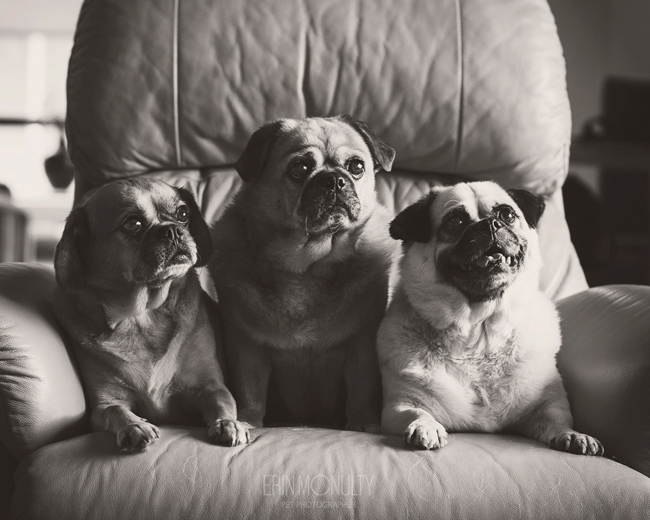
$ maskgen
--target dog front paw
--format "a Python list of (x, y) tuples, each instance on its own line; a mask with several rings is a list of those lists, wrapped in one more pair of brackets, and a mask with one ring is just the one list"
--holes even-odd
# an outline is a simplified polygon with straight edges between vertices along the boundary
[(434, 420), (419, 419), (414, 421), (409, 425), (404, 433), (405, 443), (424, 449), (436, 449), (444, 447), (448, 441), (448, 435), (446, 430), (443, 425)]
[(604, 455), (604, 447), (597, 439), (588, 435), (577, 432), (569, 431), (560, 434), (551, 439), (550, 444), (552, 448), (560, 451), (564, 451), (576, 454), (601, 456)]
[(229, 446), (234, 446), (246, 444), (250, 441), (250, 435), (248, 427), (241, 422), (235, 420), (219, 419), (211, 424), (208, 428), (208, 438), (213, 443)]
[(156, 426), (145, 421), (130, 424), (125, 428), (117, 433), (117, 442), (118, 446), (122, 452), (131, 453), (145, 451), (154, 441), (160, 437), (160, 431)]

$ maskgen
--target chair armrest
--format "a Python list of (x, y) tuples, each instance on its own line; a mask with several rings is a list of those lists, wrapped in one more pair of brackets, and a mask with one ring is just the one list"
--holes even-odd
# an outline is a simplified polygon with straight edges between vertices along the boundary
[(11, 454), (18, 459), (46, 444), (87, 431), (85, 399), (73, 356), (64, 343), (61, 330), (54, 318), (49, 300), (55, 285), (53, 269), (33, 264), (0, 264), (0, 440)]
[(607, 455), (615, 458), (650, 477), (650, 286), (619, 286), (596, 287), (574, 295), (557, 302), (562, 320), (563, 345), (558, 356), (558, 365), (568, 391), (576, 429), (592, 434), (602, 441)]

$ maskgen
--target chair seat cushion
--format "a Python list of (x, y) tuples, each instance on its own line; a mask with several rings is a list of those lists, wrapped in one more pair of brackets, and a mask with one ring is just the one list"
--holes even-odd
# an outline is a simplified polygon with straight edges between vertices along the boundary
[(161, 438), (144, 453), (129, 455), (119, 453), (113, 437), (106, 433), (87, 434), (44, 447), (23, 460), (17, 472), (13, 511), (15, 518), (84, 520), (240, 518), (455, 518), (483, 520), (493, 518), (561, 518), (565, 520), (591, 518), (625, 519), (640, 518), (650, 502), (650, 479), (629, 468), (605, 458), (588, 457), (557, 452), (533, 440), (518, 437), (477, 434), (451, 434), (449, 445), (440, 451), (422, 451), (409, 448), (397, 437), (313, 428), (279, 428), (254, 430), (250, 445), (232, 448), (210, 445), (203, 428), (163, 427)]

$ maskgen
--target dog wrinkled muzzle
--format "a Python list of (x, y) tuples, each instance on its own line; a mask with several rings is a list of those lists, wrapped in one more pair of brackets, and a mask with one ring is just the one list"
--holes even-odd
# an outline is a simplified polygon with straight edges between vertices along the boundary
[(509, 228), (492, 216), (470, 225), (454, 247), (449, 249), (440, 260), (441, 271), (471, 299), (480, 300), (494, 298), (512, 282), (524, 262), (526, 243)]
[(304, 190), (299, 211), (300, 218), (304, 219), (306, 232), (311, 233), (328, 230), (333, 233), (346, 228), (358, 219), (361, 209), (361, 205), (352, 180), (346, 175), (332, 171), (325, 171), (317, 174), (309, 181)]
[(182, 227), (176, 224), (164, 224), (152, 229), (143, 241), (142, 256), (136, 278), (149, 284), (163, 283), (168, 280), (182, 276), (193, 266), (197, 259), (196, 248), (188, 232)]
[(463, 272), (487, 272), (512, 269), (518, 267), (523, 259), (523, 252), (518, 238), (516, 234), (501, 224), (497, 219), (489, 218), (481, 221), (468, 228), (456, 247), (452, 256), (452, 261), (458, 265)]

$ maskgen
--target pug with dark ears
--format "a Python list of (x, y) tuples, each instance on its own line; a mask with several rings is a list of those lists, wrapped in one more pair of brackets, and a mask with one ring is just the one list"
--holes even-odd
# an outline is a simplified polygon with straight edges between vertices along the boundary
[(58, 287), (53, 299), (54, 311), (72, 340), (91, 412), (91, 425), (95, 431), (107, 431), (115, 435), (118, 447), (125, 452), (143, 451), (161, 435), (156, 424), (207, 424), (209, 441), (230, 446), (248, 443), (248, 429), (236, 420), (236, 403), (224, 383), (222, 341), (218, 308), (201, 289), (196, 268), (206, 264), (212, 253), (212, 243), (208, 228), (190, 192), (172, 187), (161, 181), (135, 179), (119, 181), (102, 186), (70, 213), (55, 255), (55, 270)]
[(559, 318), (553, 304), (539, 289), (541, 261), (536, 227), (546, 205), (541, 198), (524, 190), (505, 190), (493, 182), (476, 182), (435, 189), (399, 214), (391, 223), (390, 234), (404, 243), (399, 284), (378, 334), (378, 348), (384, 395), (382, 426), (383, 432), (404, 436), (406, 443), (423, 449), (438, 449), (448, 444), (448, 432), (512, 432), (534, 438), (556, 449), (581, 454), (602, 455), (604, 450), (598, 439), (573, 430), (571, 410), (555, 359), (561, 344)]

